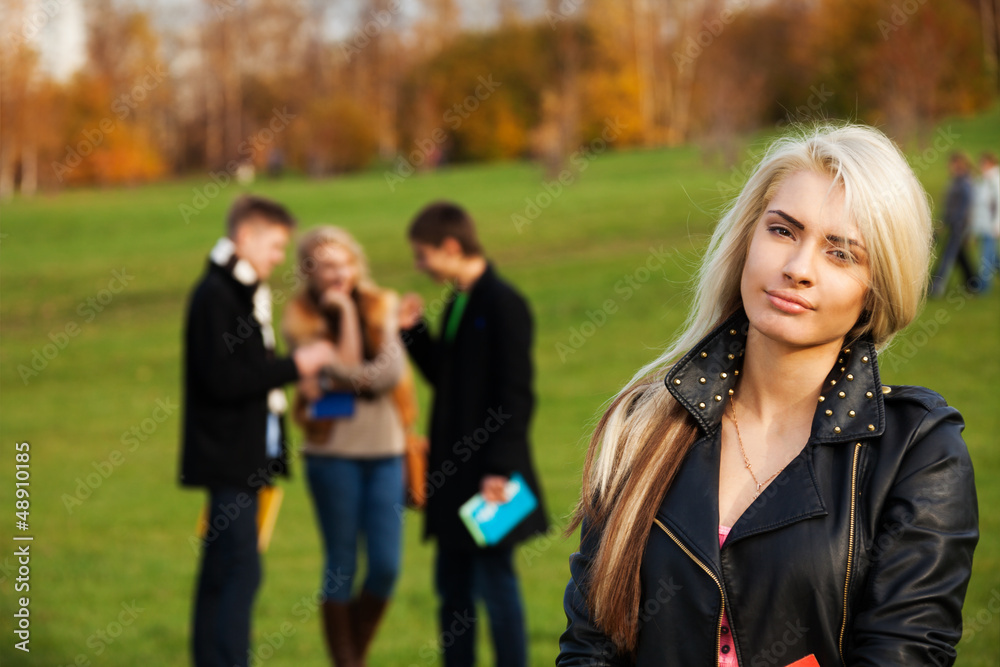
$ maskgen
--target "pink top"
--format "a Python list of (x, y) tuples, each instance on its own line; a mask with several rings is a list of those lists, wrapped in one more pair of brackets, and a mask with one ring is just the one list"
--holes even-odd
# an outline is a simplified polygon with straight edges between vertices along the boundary
[[(722, 618), (721, 628), (719, 662), (718, 660), (719, 667), (739, 667), (731, 632), (727, 614)], [(724, 526), (719, 524), (719, 538), (720, 548), (729, 534), (731, 527)]]

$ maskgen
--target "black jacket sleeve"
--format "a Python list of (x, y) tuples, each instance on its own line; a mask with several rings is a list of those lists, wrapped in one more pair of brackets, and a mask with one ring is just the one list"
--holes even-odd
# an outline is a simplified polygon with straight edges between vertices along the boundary
[(268, 359), (262, 354), (251, 352), (249, 345), (261, 346), (260, 341), (251, 341), (250, 336), (260, 336), (255, 322), (247, 322), (221, 288), (211, 287), (196, 294), (192, 301), (189, 317), (189, 371), (208, 399), (223, 403), (233, 403), (255, 398), (298, 378), (298, 370), (291, 357)]
[(503, 422), (487, 442), (485, 453), (485, 473), (510, 476), (526, 456), (530, 421), (534, 401), (532, 387), (533, 370), (531, 357), (532, 351), (533, 324), (527, 304), (515, 291), (504, 291), (498, 297), (496, 322), (492, 327), (490, 364), (494, 365), (490, 376), (496, 379), (494, 392), (496, 419)]
[(571, 577), (564, 594), (564, 609), (567, 619), (567, 627), (560, 639), (560, 652), (555, 663), (560, 667), (621, 667), (632, 664), (631, 660), (620, 655), (611, 639), (595, 626), (587, 604), (588, 584), (591, 564), (600, 542), (600, 530), (592, 530), (588, 522), (584, 521), (581, 528), (580, 550), (570, 556), (570, 569)]
[(438, 347), (438, 343), (431, 337), (426, 320), (422, 319), (413, 328), (401, 330), (400, 336), (410, 356), (426, 380), (432, 387), (436, 385), (440, 363)]
[(971, 572), (973, 551), (978, 539), (978, 509), (971, 461), (961, 434), (964, 423), (957, 410), (944, 406), (931, 409), (914, 431), (897, 476), (879, 516), (880, 533), (874, 536), (875, 559), (867, 576), (850, 640), (852, 649), (845, 659), (851, 666), (953, 664), (956, 656), (955, 646), (962, 636), (962, 607)]

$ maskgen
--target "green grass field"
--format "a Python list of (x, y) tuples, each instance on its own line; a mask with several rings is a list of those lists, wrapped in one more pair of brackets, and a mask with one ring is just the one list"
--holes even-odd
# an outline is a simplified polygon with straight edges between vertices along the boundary
[[(197, 558), (190, 539), (203, 496), (177, 485), (181, 326), (187, 293), (200, 272), (238, 185), (216, 191), (205, 178), (132, 189), (82, 190), (4, 203), (0, 223), (0, 301), (2, 305), (0, 506), (6, 514), (0, 529), (0, 663), (18, 665), (183, 665), (188, 663), (188, 629)], [(561, 601), (575, 540), (558, 535), (576, 498), (586, 439), (601, 406), (636, 369), (655, 355), (683, 321), (691, 275), (718, 211), (740, 176), (692, 148), (593, 155), (571, 185), (550, 199), (538, 168), (522, 163), (464, 167), (410, 177), (390, 192), (381, 171), (333, 180), (260, 181), (251, 189), (287, 203), (306, 227), (326, 222), (347, 227), (365, 244), (378, 282), (401, 291), (419, 290), (430, 303), (441, 290), (414, 272), (404, 237), (404, 225), (421, 206), (434, 198), (454, 198), (473, 211), (492, 260), (530, 298), (537, 322), (536, 356), (538, 408), (533, 428), (534, 453), (556, 531), (521, 548), (518, 563), (527, 607), (532, 665), (552, 665), (564, 622)], [(966, 437), (977, 471), (982, 535), (965, 610), (966, 635), (959, 647), (959, 666), (995, 666), (1000, 658), (1000, 414), (996, 391), (1000, 378), (1000, 295), (967, 299), (959, 290), (929, 304), (923, 316), (881, 360), (885, 382), (926, 384), (939, 391), (967, 417)], [(327, 665), (312, 597), (319, 581), (320, 547), (298, 460), (270, 551), (255, 616), (255, 665)], [(406, 516), (404, 566), (396, 598), (374, 647), (372, 665), (437, 665), (430, 545), (420, 542), (420, 516)], [(31, 654), (15, 651), (12, 624), (17, 566), (13, 557), (15, 442), (31, 442), (30, 526), (31, 544)], [(959, 147), (973, 152), (1000, 145), (1000, 112), (946, 123)], [(921, 178), (936, 199), (946, 181), (945, 154), (913, 148)], [(636, 272), (653, 249), (669, 254), (661, 272)], [(186, 223), (178, 207), (198, 203), (195, 192), (216, 197)], [(615, 311), (601, 326), (583, 326), (610, 299)], [(480, 624), (482, 664), (492, 664), (484, 624)], [(282, 269), (273, 282), (276, 294), (288, 295)], [(636, 283), (631, 292), (615, 287), (628, 276)], [(534, 218), (518, 231), (513, 214)]]

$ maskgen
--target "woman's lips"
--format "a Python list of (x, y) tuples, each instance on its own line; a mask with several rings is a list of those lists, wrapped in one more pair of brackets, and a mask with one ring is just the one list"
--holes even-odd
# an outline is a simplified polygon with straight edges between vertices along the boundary
[(772, 305), (780, 311), (791, 314), (797, 314), (812, 310), (812, 307), (804, 300), (793, 295), (785, 294), (778, 292), (767, 292), (767, 295)]

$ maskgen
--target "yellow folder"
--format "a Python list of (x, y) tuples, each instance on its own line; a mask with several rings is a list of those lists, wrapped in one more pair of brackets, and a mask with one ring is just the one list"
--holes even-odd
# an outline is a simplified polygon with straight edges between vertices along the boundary
[[(276, 523), (283, 497), (283, 489), (276, 486), (265, 486), (258, 491), (258, 514), (257, 518), (258, 538), (258, 550), (261, 554), (267, 551)], [(197, 535), (203, 539), (208, 531), (208, 525), (209, 517), (207, 505), (201, 509), (196, 529)]]

